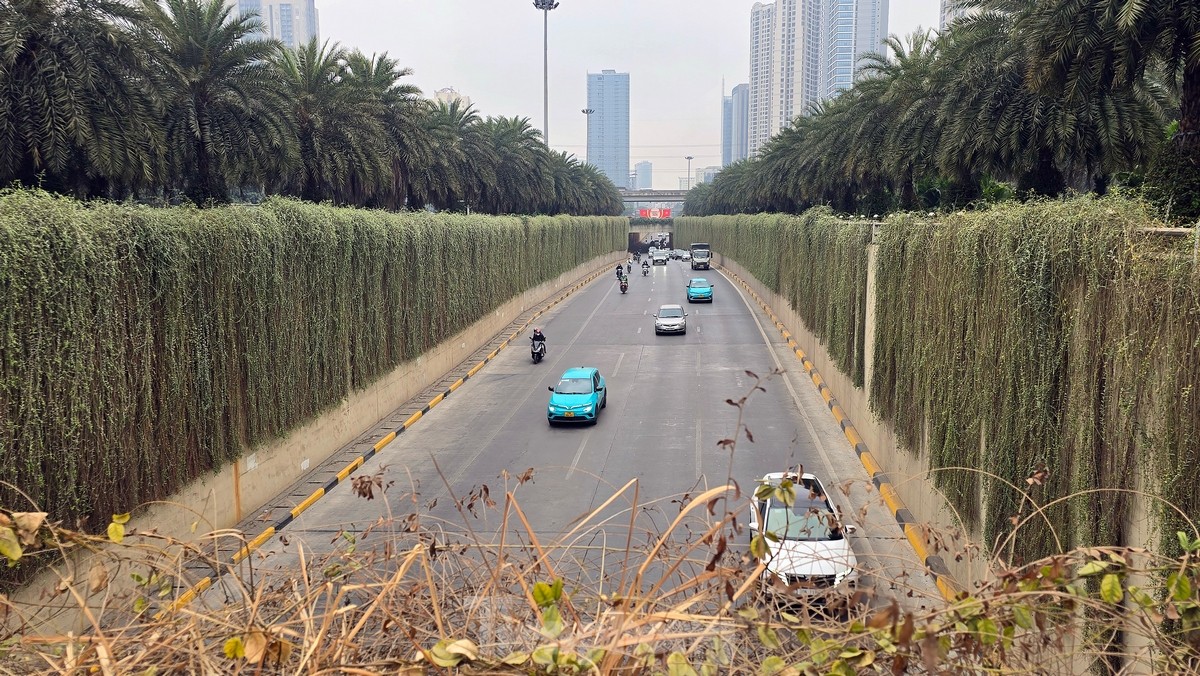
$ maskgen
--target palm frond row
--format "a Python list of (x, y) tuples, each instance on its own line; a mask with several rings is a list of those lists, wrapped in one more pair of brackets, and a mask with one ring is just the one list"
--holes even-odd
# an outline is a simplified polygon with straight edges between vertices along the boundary
[(892, 35), (883, 53), (863, 58), (855, 85), (831, 100), (819, 104), (767, 142), (756, 157), (727, 167), (712, 183), (695, 188), (684, 207), (687, 214), (797, 212), (814, 205), (829, 205), (839, 212), (871, 215), (896, 210), (959, 207), (978, 200), (1010, 195), (1057, 195), (1070, 190), (1104, 192), (1115, 182), (1157, 184), (1158, 193), (1181, 208), (1188, 199), (1177, 170), (1155, 172), (1162, 156), (1182, 157), (1193, 172), (1200, 172), (1200, 17), (1185, 0), (1138, 3), (1121, 0), (965, 0), (971, 11), (940, 33), (920, 30), (903, 40)]
[(620, 214), (622, 205), (616, 188), (600, 171), (568, 154), (550, 150), (525, 117), (482, 117), (473, 107), (428, 100), (403, 79), (412, 72), (386, 53), (369, 55), (315, 39), (293, 50), (264, 37), (258, 17), (236, 14), (220, 0), (0, 0), (0, 185), (35, 185), (79, 197), (139, 198), (207, 204), (250, 195), (281, 194), (344, 205), (533, 214)]

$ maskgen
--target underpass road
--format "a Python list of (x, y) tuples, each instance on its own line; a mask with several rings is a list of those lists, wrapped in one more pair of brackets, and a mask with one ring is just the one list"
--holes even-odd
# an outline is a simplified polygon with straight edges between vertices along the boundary
[[(523, 337), (354, 474), (380, 477), (391, 486), (373, 501), (357, 496), (348, 484), (337, 486), (252, 556), (256, 573), (294, 571), (299, 564), (297, 548), (303, 546), (306, 557), (328, 553), (349, 541), (338, 533), (358, 533), (383, 519), (394, 527), (410, 514), (419, 512), (422, 526), (462, 532), (466, 526), (484, 541), (495, 540), (500, 512), (476, 502), (475, 516), (459, 514), (452, 497), (461, 499), (487, 485), (491, 498), (502, 505), (505, 487), (511, 490), (542, 542), (554, 542), (629, 481), (637, 479), (636, 533), (660, 534), (679, 511), (678, 499), (733, 480), (748, 494), (764, 473), (802, 466), (822, 478), (859, 532), (850, 539), (862, 566), (875, 578), (900, 581), (875, 585), (878, 591), (912, 607), (940, 598), (807, 375), (778, 333), (718, 270), (692, 271), (686, 262), (672, 261), (643, 278), (635, 267), (627, 294), (621, 294), (611, 272), (571, 297), (539, 321), (548, 338), (548, 354), (542, 364), (532, 364)], [(596, 366), (608, 382), (608, 405), (594, 426), (550, 427), (545, 420), (547, 389), (571, 366)], [(581, 529), (575, 541), (593, 543), (627, 536), (633, 496), (630, 492)], [(653, 314), (666, 303), (680, 303), (688, 313), (686, 335), (654, 335)], [(687, 304), (684, 287), (690, 277), (706, 277), (715, 284), (713, 304)], [(739, 409), (725, 401), (749, 395), (742, 421), (755, 440), (737, 434)], [(200, 597), (204, 603), (222, 603), (216, 587)], [(517, 487), (515, 477), (533, 468), (533, 480)], [(763, 376), (764, 391), (750, 392), (756, 381), (747, 371)], [(732, 453), (717, 441), (737, 436)]]

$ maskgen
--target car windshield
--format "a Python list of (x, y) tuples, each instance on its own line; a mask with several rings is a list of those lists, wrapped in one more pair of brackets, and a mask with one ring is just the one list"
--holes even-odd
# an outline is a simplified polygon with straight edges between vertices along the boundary
[(690, 284), (691, 287), (701, 289), (710, 288), (712, 285), (705, 280), (701, 279), (692, 280)]
[(659, 317), (664, 318), (677, 318), (683, 316), (683, 311), (679, 308), (662, 308), (659, 312)]
[(592, 382), (590, 378), (565, 378), (560, 380), (555, 389), (555, 393), (566, 394), (587, 394), (592, 392)]
[(843, 536), (837, 525), (836, 516), (826, 508), (823, 503), (798, 501), (791, 507), (772, 502), (766, 512), (764, 530), (786, 540), (805, 541), (820, 541), (841, 540)]

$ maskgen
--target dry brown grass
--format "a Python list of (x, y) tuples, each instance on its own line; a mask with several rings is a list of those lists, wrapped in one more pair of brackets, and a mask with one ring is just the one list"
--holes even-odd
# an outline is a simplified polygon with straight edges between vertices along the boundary
[[(442, 523), (401, 518), (377, 523), (332, 553), (314, 558), (297, 540), (298, 566), (285, 575), (271, 574), (256, 559), (238, 568), (214, 559), (206, 563), (226, 574), (197, 601), (171, 613), (170, 603), (200, 550), (150, 534), (130, 534), (121, 545), (42, 522), (31, 532), (8, 522), (19, 538), (61, 551), (78, 568), (84, 559), (70, 551), (93, 551), (86, 569), (64, 578), (60, 594), (86, 617), (86, 631), (50, 635), (14, 621), (30, 610), (6, 601), (11, 632), (4, 640), (2, 670), (9, 673), (118, 674), (674, 673), (1066, 673), (1086, 667), (1113, 672), (1132, 666), (1177, 673), (1200, 668), (1199, 541), (1184, 537), (1181, 557), (1167, 558), (1142, 550), (1111, 548), (1080, 550), (1020, 567), (995, 569), (995, 581), (954, 603), (914, 605), (900, 592), (892, 600), (866, 592), (843, 614), (804, 605), (781, 607), (761, 582), (762, 565), (750, 557), (736, 515), (745, 513), (746, 499), (733, 484), (656, 503), (675, 511), (661, 533), (636, 529), (632, 515), (647, 507), (632, 481), (615, 492), (607, 503), (553, 541), (543, 541), (526, 520), (518, 495), (527, 474), (510, 480), (496, 503), (479, 491), (458, 499), (466, 524), (483, 509), (499, 515), (501, 539), (489, 540), (466, 526), (455, 532)], [(581, 544), (578, 536), (597, 526), (593, 519), (613, 504), (628, 506), (624, 541), (604, 546)], [(363, 476), (357, 486), (385, 499), (387, 486)], [(124, 589), (117, 580), (132, 573), (142, 581)]]

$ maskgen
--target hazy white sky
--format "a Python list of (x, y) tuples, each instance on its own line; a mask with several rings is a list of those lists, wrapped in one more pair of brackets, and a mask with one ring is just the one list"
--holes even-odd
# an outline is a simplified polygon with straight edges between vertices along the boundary
[[(631, 105), (631, 162), (652, 161), (655, 189), (674, 189), (687, 171), (686, 155), (693, 155), (692, 169), (720, 164), (722, 78), (727, 90), (749, 78), (749, 14), (755, 0), (560, 0), (560, 6), (549, 13), (549, 145), (586, 159), (586, 73), (610, 69), (630, 73)], [(543, 20), (531, 0), (317, 0), (321, 37), (369, 53), (386, 51), (415, 72), (409, 79), (431, 97), (436, 90), (450, 86), (469, 97), (481, 115), (524, 116), (539, 130), (543, 124)], [(890, 0), (889, 33), (907, 35), (919, 26), (937, 28), (940, 0)]]

